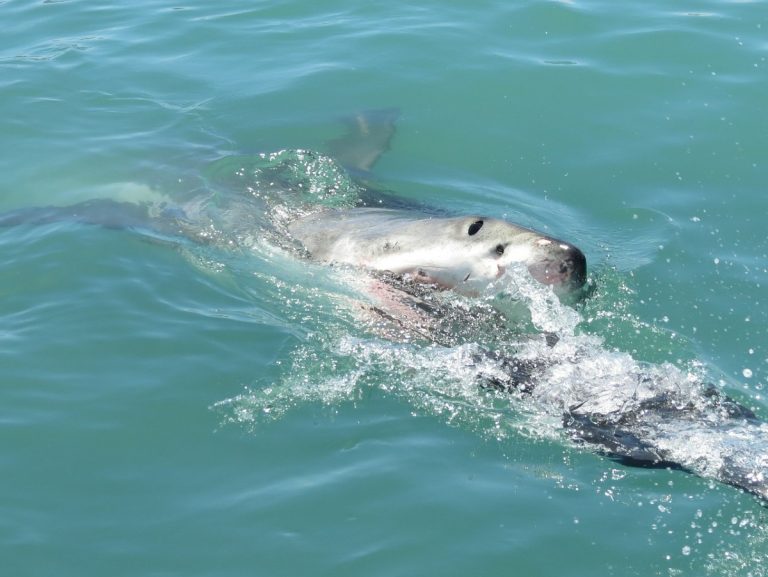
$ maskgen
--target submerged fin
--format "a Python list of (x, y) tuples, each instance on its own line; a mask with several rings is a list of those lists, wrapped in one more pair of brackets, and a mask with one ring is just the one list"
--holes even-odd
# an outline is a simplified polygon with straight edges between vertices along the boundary
[[(95, 199), (72, 205), (23, 208), (0, 214), (0, 228), (10, 228), (20, 226), (43, 226), (58, 223), (72, 223), (99, 226), (107, 229), (132, 230), (140, 233), (143, 238), (152, 242), (176, 244), (186, 235), (183, 226), (186, 217), (182, 209), (174, 206), (166, 207), (102, 199)], [(200, 242), (207, 238), (194, 239)]]
[(331, 155), (344, 167), (354, 173), (359, 172), (365, 173), (370, 171), (382, 154), (388, 150), (390, 142), (395, 132), (395, 122), (400, 114), (399, 109), (392, 108), (359, 112), (346, 120), (347, 131), (345, 135), (328, 142), (328, 148)]
[(608, 420), (597, 419), (589, 416), (572, 412), (566, 412), (563, 418), (563, 424), (570, 438), (578, 444), (588, 444), (596, 446), (597, 450), (612, 459), (625, 465), (652, 468), (683, 468), (679, 464), (668, 460), (664, 454), (651, 444), (641, 439), (635, 432), (620, 427)]
[(127, 202), (121, 202), (105, 199), (96, 199), (72, 205), (24, 208), (0, 214), (0, 227), (9, 227), (25, 225), (42, 225), (60, 222), (75, 222), (85, 224), (99, 225), (108, 228), (130, 228), (146, 226), (149, 221), (148, 209), (144, 206)]
[(726, 457), (719, 473), (722, 481), (733, 486), (741, 489), (762, 499), (764, 503), (768, 507), (768, 483), (762, 473), (748, 468), (737, 465), (732, 458)]

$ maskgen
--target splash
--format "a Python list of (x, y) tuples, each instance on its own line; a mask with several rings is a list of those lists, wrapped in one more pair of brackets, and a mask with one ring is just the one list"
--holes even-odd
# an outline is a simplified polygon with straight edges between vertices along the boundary
[(206, 174), (214, 189), (223, 189), (243, 193), (268, 202), (273, 207), (281, 206), (290, 211), (301, 211), (309, 207), (350, 208), (360, 200), (361, 189), (332, 158), (313, 151), (297, 149), (287, 149), (280, 151), (247, 156), (232, 156), (223, 158), (209, 166)]
[[(277, 382), (247, 389), (243, 394), (216, 404), (226, 421), (258, 426), (304, 403), (317, 402), (330, 405), (363, 399), (371, 389), (405, 400), (418, 411), (442, 417), (447, 422), (495, 439), (504, 439), (512, 435), (567, 440), (632, 461), (672, 463), (706, 477), (729, 483), (762, 495), (768, 485), (768, 427), (708, 383), (705, 369), (693, 360), (679, 363), (643, 361), (605, 342), (605, 328), (627, 327), (614, 335), (640, 334), (649, 339), (666, 339), (685, 350), (685, 342), (637, 319), (623, 304), (632, 297), (629, 289), (594, 295), (579, 309), (564, 303), (550, 288), (534, 281), (523, 267), (511, 267), (479, 297), (471, 298), (429, 289), (400, 280), (347, 267), (324, 267), (302, 263), (284, 279), (279, 271), (264, 272), (258, 298), (265, 303), (271, 293), (290, 321), (307, 328), (302, 340)], [(330, 206), (351, 206), (358, 202), (360, 190), (330, 158), (304, 151), (283, 151), (272, 154), (220, 162), (211, 177), (228, 182), (246, 202), (264, 201), (269, 214), (261, 221), (262, 236), (248, 239), (252, 246), (278, 244), (291, 218)], [(253, 229), (229, 225), (228, 230)]]
[[(706, 382), (706, 370), (694, 362), (683, 368), (670, 364), (641, 362), (626, 352), (607, 348), (600, 336), (581, 331), (582, 314), (560, 302), (550, 288), (528, 280), (524, 274), (503, 279), (502, 295), (479, 300), (488, 308), (472, 309), (472, 299), (447, 293), (435, 294), (430, 304), (439, 311), (449, 307), (465, 324), (453, 327), (453, 339), (448, 345), (417, 339), (383, 339), (371, 323), (361, 323), (359, 315), (376, 297), (362, 292), (359, 269), (324, 269), (340, 288), (304, 294), (302, 321), (320, 327), (297, 350), (279, 382), (252, 389), (215, 405), (227, 421), (254, 426), (279, 417), (303, 403), (335, 404), (360, 401), (373, 391), (404, 400), (418, 412), (441, 417), (446, 423), (475, 431), (485, 437), (501, 441), (513, 437), (571, 441), (634, 460), (668, 461), (702, 476), (733, 484), (758, 493), (763, 491), (768, 463), (768, 426), (754, 420), (749, 413)], [(531, 333), (493, 324), (499, 318), (508, 323), (509, 315), (495, 316), (488, 311), (494, 307), (523, 307), (529, 314)], [(348, 295), (346, 303), (337, 299), (337, 324), (328, 323), (328, 308), (321, 303), (335, 293)], [(298, 286), (317, 281), (318, 267), (312, 280), (295, 279)], [(515, 367), (522, 367), (524, 378), (509, 376)]]
[(519, 321), (527, 315), (535, 328), (540, 331), (565, 336), (573, 336), (582, 320), (581, 315), (574, 309), (566, 305), (556, 294), (552, 286), (545, 286), (533, 279), (521, 263), (509, 267), (504, 275), (489, 285), (486, 291), (486, 300), (508, 317)]

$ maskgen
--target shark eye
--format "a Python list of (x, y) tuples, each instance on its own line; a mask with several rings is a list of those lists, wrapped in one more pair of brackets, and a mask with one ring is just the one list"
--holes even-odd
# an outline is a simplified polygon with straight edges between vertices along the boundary
[(500, 244), (498, 244), (495, 248), (495, 250), (496, 254), (500, 256), (504, 254), (505, 249), (504, 245)]
[(472, 236), (476, 234), (482, 227), (485, 221), (481, 220), (477, 220), (469, 226), (468, 231), (468, 235)]

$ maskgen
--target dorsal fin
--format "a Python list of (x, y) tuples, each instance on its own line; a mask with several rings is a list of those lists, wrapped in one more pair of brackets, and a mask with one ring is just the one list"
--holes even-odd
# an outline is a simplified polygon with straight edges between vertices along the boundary
[(399, 109), (392, 108), (360, 112), (344, 120), (348, 131), (343, 136), (328, 142), (329, 153), (343, 166), (354, 173), (365, 173), (370, 171), (381, 155), (389, 149), (390, 142), (395, 132), (395, 123), (400, 114)]

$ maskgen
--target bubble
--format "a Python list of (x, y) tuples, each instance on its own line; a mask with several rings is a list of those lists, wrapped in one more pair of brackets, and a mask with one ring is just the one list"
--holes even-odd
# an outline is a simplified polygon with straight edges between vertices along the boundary
[(742, 373), (745, 378), (750, 378), (754, 375), (753, 374), (752, 370), (748, 368), (744, 368), (742, 372)]

